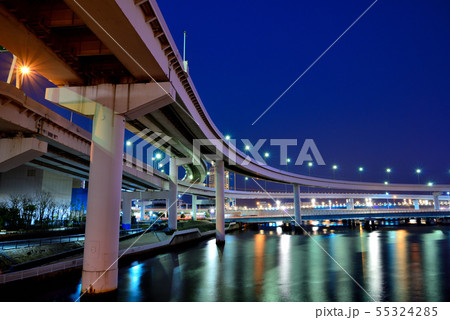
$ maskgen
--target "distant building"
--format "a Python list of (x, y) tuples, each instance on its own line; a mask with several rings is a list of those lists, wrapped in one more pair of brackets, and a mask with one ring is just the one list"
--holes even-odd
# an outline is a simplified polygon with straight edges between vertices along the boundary
[[(208, 173), (209, 173), (209, 175), (208, 186), (211, 188), (215, 188), (215, 166), (211, 166)], [(233, 177), (234, 175), (234, 173), (230, 173), (229, 171), (226, 171), (224, 172), (225, 176), (224, 182), (225, 184), (225, 188), (226, 190), (230, 190), (230, 181), (234, 181)]]

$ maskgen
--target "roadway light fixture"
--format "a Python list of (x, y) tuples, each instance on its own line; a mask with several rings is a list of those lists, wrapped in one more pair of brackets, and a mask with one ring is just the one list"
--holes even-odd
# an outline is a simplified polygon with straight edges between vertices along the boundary
[(20, 67), (20, 71), (22, 75), (28, 75), (30, 72), (31, 71), (29, 67), (25, 65)]
[(231, 137), (229, 136), (231, 135), (226, 135), (225, 138), (225, 140), (229, 141)]
[(391, 169), (389, 168), (386, 169), (387, 177), (388, 183), (390, 180), (389, 175), (390, 177)]
[(431, 187), (432, 185), (433, 187), (433, 182), (428, 182), (427, 186)]
[(132, 144), (132, 142), (130, 141), (126, 141), (126, 145), (129, 146), (133, 145)]
[(362, 173), (364, 170), (364, 168), (363, 167), (359, 167), (358, 169), (360, 180), (361, 182), (362, 180)]
[(387, 185), (390, 183), (387, 181), (385, 181), (384, 184)]
[(159, 153), (158, 153), (155, 155), (156, 159), (159, 159), (157, 160), (161, 159), (162, 155)]
[[(267, 152), (265, 152), (264, 155), (265, 158), (267, 158), (271, 155)], [(264, 189), (266, 190), (263, 190), (267, 192), (267, 180), (263, 180), (265, 181), (265, 188)]]
[(244, 182), (245, 187), (245, 191), (247, 191), (247, 187), (246, 186), (248, 178), (249, 177), (245, 177)]
[[(289, 159), (288, 157), (286, 160), (286, 171), (288, 171), (288, 165), (291, 161), (290, 157)], [(285, 184), (285, 193), (287, 193), (287, 184)]]
[(416, 173), (418, 178), (418, 184), (420, 184), (420, 177), (421, 169), (416, 169)]
[(335, 179), (335, 172), (338, 168), (338, 166), (337, 165), (333, 165), (332, 167), (333, 171), (333, 179)]
[(247, 145), (245, 145), (245, 149), (246, 151), (250, 150), (250, 147)]

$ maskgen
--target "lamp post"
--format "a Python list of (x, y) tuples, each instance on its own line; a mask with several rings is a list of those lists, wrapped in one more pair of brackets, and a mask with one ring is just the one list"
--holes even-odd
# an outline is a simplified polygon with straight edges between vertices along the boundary
[[(270, 154), (267, 152), (264, 153), (264, 158), (267, 158), (265, 159), (269, 158)], [(267, 180), (265, 180), (265, 190), (267, 193)]]
[(392, 169), (388, 168), (386, 170), (387, 175), (387, 179), (388, 183), (390, 182), (390, 178), (389, 178), (391, 171), (391, 170)]
[[(313, 165), (313, 163), (312, 162), (308, 162), (308, 175), (311, 176), (310, 172), (311, 174), (311, 168)], [(310, 192), (310, 188), (308, 185), (308, 193)]]
[(362, 173), (364, 170), (364, 168), (363, 167), (359, 167), (358, 169), (359, 173), (360, 181), (362, 181)]
[(244, 182), (245, 187), (245, 191), (247, 191), (247, 187), (246, 186), (248, 178), (249, 177), (245, 177)]
[(416, 169), (416, 173), (418, 178), (418, 184), (420, 184), (420, 177), (421, 169)]
[[(288, 165), (291, 161), (290, 157), (289, 159), (288, 157), (286, 160), (286, 171), (288, 171)], [(285, 184), (285, 193), (287, 193), (287, 184)]]
[(333, 171), (333, 179), (335, 179), (335, 173), (338, 168), (338, 166), (337, 165), (333, 165), (332, 167)]

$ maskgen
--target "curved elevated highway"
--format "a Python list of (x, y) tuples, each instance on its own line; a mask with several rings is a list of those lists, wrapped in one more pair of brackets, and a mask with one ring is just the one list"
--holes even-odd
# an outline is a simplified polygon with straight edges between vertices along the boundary
[[(7, 32), (0, 33), (0, 43), (24, 63), (60, 87), (47, 89), (47, 100), (94, 119), (90, 148), (88, 208), (82, 290), (92, 294), (114, 290), (117, 286), (118, 226), (122, 181), (129, 181), (122, 173), (128, 170), (123, 164), (124, 131), (125, 127), (171, 155), (169, 183), (170, 204), (176, 203), (178, 182), (177, 166), (183, 165), (188, 173), (184, 180), (203, 181), (206, 176), (206, 161), (216, 160), (216, 239), (224, 243), (224, 168), (247, 176), (294, 185), (295, 221), (301, 223), (299, 185), (348, 190), (394, 192), (441, 192), (450, 190), (448, 185), (423, 186), (408, 184), (389, 184), (324, 179), (294, 174), (271, 167), (251, 159), (226, 141), (209, 116), (189, 75), (183, 68), (183, 61), (155, 0), (107, 0), (101, 1), (79, 0), (34, 1), (30, 0), (5, 0), (0, 2), (0, 23)], [(194, 142), (205, 138), (210, 144), (200, 156), (194, 152)], [(176, 209), (169, 205), (169, 226), (176, 230)], [(31, 145), (29, 155), (43, 153), (44, 146)], [(221, 157), (214, 159), (206, 154), (217, 153)], [(164, 141), (164, 135), (171, 138)]]

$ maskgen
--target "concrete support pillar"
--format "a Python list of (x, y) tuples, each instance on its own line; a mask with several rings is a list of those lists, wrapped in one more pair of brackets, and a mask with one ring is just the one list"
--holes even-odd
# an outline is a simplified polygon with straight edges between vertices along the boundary
[(441, 194), (438, 192), (434, 193), (433, 193), (434, 209), (436, 210), (440, 210), (439, 195)]
[(225, 243), (225, 222), (224, 218), (225, 212), (224, 184), (224, 160), (217, 160), (215, 166), (215, 177), (216, 199), (216, 243)]
[(354, 210), (355, 206), (354, 208), (354, 199), (347, 199), (346, 206), (347, 209), (350, 210)]
[(145, 201), (143, 200), (141, 200), (140, 207), (140, 221), (144, 221), (145, 217)]
[(127, 230), (131, 228), (131, 215), (132, 199), (130, 199), (125, 197), (123, 198), (122, 207), (122, 228)]
[(417, 200), (414, 200), (414, 208), (415, 210), (419, 210), (420, 209), (419, 204), (419, 200), (415, 199)]
[(196, 195), (192, 195), (192, 214), (193, 220), (197, 220), (197, 197)]
[(177, 191), (178, 175), (178, 168), (176, 164), (176, 158), (171, 156), (170, 161), (170, 166), (169, 179), (170, 177), (169, 186), (169, 197), (167, 202), (168, 212), (168, 226), (170, 230), (177, 230), (177, 207), (178, 195)]
[(293, 185), (294, 205), (294, 219), (295, 217), (296, 226), (298, 226), (302, 225), (301, 207), (300, 190), (300, 186), (295, 184), (296, 185)]
[(114, 111), (104, 106), (97, 104), (95, 109), (91, 147), (86, 229), (81, 291), (94, 294), (107, 292), (117, 289), (118, 273), (118, 267), (117, 260), (118, 256), (120, 209), (123, 162), (125, 120), (123, 116), (114, 114)]

